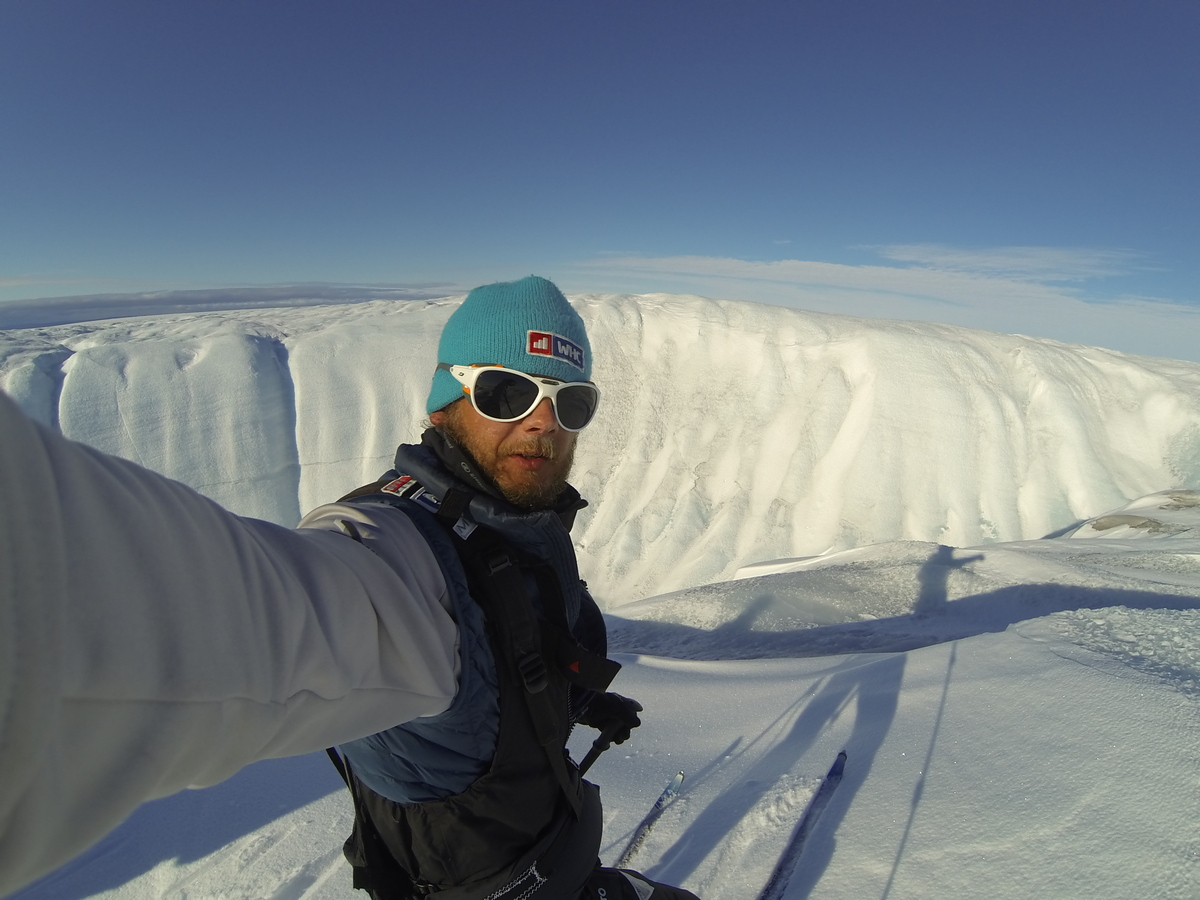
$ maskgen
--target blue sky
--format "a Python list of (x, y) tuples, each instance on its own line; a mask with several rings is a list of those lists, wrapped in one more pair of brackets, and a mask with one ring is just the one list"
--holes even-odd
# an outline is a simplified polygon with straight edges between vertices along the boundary
[(571, 290), (683, 291), (898, 318), (927, 318), (1152, 352), (1127, 342), (1136, 319), (1147, 342), (1178, 313), (1189, 329), (1200, 322), (1200, 6), (1192, 0), (1153, 2), (667, 2), (471, 2), (408, 0), (328, 2), (9, 0), (0, 5), (0, 299), (310, 282), (464, 287), (537, 271)]

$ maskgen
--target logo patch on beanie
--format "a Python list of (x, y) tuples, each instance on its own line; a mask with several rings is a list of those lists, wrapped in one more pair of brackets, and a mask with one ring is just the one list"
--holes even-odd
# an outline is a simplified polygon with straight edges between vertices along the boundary
[(562, 336), (548, 332), (529, 330), (528, 335), (527, 354), (550, 357), (563, 360), (581, 371), (585, 371), (585, 353), (584, 349), (572, 341)]

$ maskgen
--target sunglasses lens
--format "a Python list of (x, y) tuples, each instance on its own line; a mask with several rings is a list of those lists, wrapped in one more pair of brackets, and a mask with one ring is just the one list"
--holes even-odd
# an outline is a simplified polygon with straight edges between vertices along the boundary
[(584, 384), (574, 384), (561, 387), (555, 399), (556, 411), (560, 421), (565, 428), (572, 430), (580, 430), (590, 422), (598, 405), (598, 393), (592, 386)]
[(477, 409), (486, 416), (501, 420), (514, 420), (522, 417), (530, 411), (539, 392), (538, 386), (523, 374), (517, 372), (489, 370), (481, 373), (477, 378), (472, 396)]
[[(502, 421), (515, 421), (531, 413), (540, 393), (539, 385), (523, 373), (510, 370), (489, 369), (479, 373), (471, 395), (475, 408), (485, 416)], [(553, 400), (558, 421), (568, 430), (580, 430), (590, 422), (597, 408), (599, 397), (598, 391), (591, 384), (567, 384), (559, 387)]]

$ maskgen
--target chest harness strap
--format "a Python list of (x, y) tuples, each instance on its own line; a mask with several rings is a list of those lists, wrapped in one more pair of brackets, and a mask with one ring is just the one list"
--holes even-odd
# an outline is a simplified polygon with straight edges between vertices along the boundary
[(473, 595), (484, 611), (490, 625), (496, 628), (505, 663), (514, 667), (538, 741), (574, 814), (578, 817), (582, 802), (578, 771), (564, 750), (569, 730), (565, 698), (547, 690), (550, 680), (549, 663), (565, 680), (598, 693), (606, 690), (621, 666), (580, 646), (569, 636), (561, 589), (552, 571), (534, 570), (547, 620), (540, 623), (535, 614), (522, 568), (513, 549), (489, 528), (478, 527), (469, 530), (465, 539), (455, 526), (471, 500), (468, 493), (452, 489), (442, 499), (436, 517), (456, 537)]

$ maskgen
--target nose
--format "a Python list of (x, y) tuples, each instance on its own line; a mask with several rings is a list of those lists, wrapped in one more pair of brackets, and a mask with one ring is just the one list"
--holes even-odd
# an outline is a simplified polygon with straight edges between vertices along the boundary
[(557, 431), (558, 423), (553, 409), (551, 400), (547, 396), (522, 421), (523, 428), (528, 431), (543, 432)]

